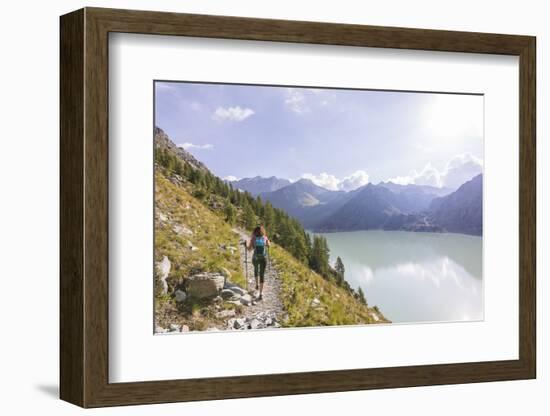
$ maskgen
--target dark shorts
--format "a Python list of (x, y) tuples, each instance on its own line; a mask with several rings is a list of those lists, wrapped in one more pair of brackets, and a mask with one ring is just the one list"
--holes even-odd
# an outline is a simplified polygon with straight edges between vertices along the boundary
[(259, 277), (260, 281), (260, 283), (264, 283), (265, 271), (267, 263), (266, 257), (260, 258), (255, 257), (257, 256), (253, 256), (252, 262), (254, 267), (254, 274), (255, 278)]

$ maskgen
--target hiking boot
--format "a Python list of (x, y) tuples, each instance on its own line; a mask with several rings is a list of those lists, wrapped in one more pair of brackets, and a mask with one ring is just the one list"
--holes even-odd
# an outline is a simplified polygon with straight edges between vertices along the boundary
[(263, 300), (263, 297), (261, 293), (258, 297), (258, 300)]

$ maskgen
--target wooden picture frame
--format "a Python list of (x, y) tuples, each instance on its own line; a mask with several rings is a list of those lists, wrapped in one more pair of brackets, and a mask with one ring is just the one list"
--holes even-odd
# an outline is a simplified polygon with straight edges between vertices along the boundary
[[(92, 407), (312, 393), (536, 378), (536, 220), (535, 65), (536, 41), (534, 37), (524, 36), (277, 20), (92, 8), (86, 8), (62, 16), (60, 20), (61, 111), (60, 222), (60, 398), (83, 407)], [(287, 42), (511, 55), (519, 57), (520, 182), (519, 191), (519, 360), (514, 360), (297, 373), (126, 383), (108, 383), (108, 250), (108, 36), (110, 32)]]

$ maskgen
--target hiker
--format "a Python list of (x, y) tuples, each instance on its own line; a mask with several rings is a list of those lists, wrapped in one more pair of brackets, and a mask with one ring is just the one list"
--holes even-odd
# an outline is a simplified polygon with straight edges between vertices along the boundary
[[(270, 245), (270, 242), (266, 234), (264, 227), (260, 225), (255, 228), (249, 241), (247, 247), (249, 251), (254, 250), (252, 261), (254, 268), (254, 274), (256, 285), (256, 289), (259, 293), (258, 299), (262, 301), (262, 295), (264, 283), (264, 279), (267, 262), (267, 249)], [(258, 279), (259, 281), (259, 287), (258, 284)]]

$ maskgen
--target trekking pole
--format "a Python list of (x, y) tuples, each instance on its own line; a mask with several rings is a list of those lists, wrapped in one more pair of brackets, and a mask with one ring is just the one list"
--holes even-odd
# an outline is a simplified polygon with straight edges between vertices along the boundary
[(248, 292), (248, 270), (247, 249), (246, 242), (244, 239), (242, 242), (243, 247), (244, 245), (245, 257), (245, 276), (246, 284), (245, 282), (246, 287), (245, 287)]

